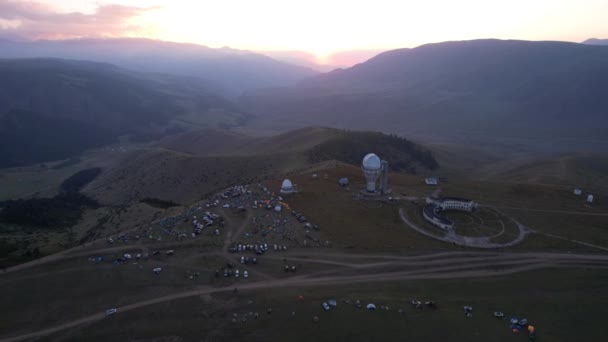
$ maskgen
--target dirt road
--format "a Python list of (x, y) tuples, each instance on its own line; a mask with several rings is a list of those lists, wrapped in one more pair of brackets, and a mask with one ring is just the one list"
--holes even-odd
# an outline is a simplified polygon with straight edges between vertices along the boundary
[[(549, 267), (579, 267), (583, 266), (608, 268), (608, 255), (582, 255), (563, 253), (481, 253), (472, 256), (468, 253), (439, 253), (431, 255), (406, 257), (378, 256), (380, 258), (387, 258), (392, 261), (385, 262), (383, 266), (390, 266), (392, 271), (377, 272), (378, 263), (372, 263), (362, 264), (356, 260), (351, 263), (341, 261), (339, 266), (356, 267), (358, 272), (354, 274), (324, 276), (328, 271), (319, 272), (286, 279), (271, 279), (239, 285), (239, 291), (274, 288), (295, 287), (324, 286), (358, 283), (422, 279), (443, 279), (485, 277), (498, 276)], [(193, 290), (142, 301), (117, 308), (120, 315), (129, 311), (156, 304), (190, 297), (221, 292), (231, 291), (232, 287), (213, 288), (209, 287), (200, 287)], [(97, 313), (86, 317), (28, 334), (3, 338), (0, 342), (19, 341), (43, 336), (104, 319), (105, 313)], [(357, 259), (358, 256), (334, 253), (333, 257)], [(308, 261), (326, 262), (331, 260), (313, 258)], [(413, 270), (406, 269), (413, 266), (421, 267)], [(461, 258), (454, 258), (453, 255), (461, 255)], [(362, 254), (360, 258), (370, 258)]]

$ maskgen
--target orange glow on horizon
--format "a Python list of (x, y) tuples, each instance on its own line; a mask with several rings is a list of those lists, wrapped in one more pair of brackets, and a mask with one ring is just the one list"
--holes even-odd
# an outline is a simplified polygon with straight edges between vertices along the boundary
[(445, 1), (343, 0), (323, 1), (255, 0), (196, 1), (178, 0), (40, 0), (25, 1), (7, 0), (0, 3), (0, 32), (28, 38), (56, 38), (97, 36), (112, 37), (143, 37), (171, 41), (195, 43), (212, 47), (229, 47), (256, 51), (275, 50), (294, 50), (310, 52), (316, 56), (318, 62), (330, 63), (335, 52), (357, 50), (384, 50), (403, 47), (412, 47), (431, 42), (485, 38), (580, 41), (593, 37), (608, 38), (608, 0), (582, 0), (577, 2), (566, 0), (525, 0), (499, 1), (477, 0)]

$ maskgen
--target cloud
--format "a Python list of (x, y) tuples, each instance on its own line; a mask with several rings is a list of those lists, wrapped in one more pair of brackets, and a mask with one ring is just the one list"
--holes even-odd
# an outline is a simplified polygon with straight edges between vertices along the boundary
[(144, 8), (114, 4), (98, 6), (94, 13), (86, 14), (78, 12), (64, 13), (57, 12), (47, 5), (41, 3), (30, 1), (0, 0), (0, 36), (31, 40), (42, 39), (64, 39), (88, 37), (116, 37), (128, 35), (136, 35), (145, 29), (133, 23), (134, 19), (149, 11), (158, 9), (158, 7), (152, 7)]

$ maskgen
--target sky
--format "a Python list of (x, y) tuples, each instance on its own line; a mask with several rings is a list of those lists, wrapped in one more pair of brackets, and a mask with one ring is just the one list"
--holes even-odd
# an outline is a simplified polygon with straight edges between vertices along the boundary
[(433, 42), (482, 38), (579, 41), (594, 37), (608, 39), (608, 0), (416, 0), (310, 0), (302, 1), (280, 0), (38, 0), (29, 1), (0, 0), (0, 37), (19, 39), (66, 39), (88, 37), (144, 37), (171, 41), (196, 43), (212, 47), (229, 46), (233, 48), (260, 51), (275, 50), (308, 52), (321, 60), (336, 52), (354, 50), (385, 50), (394, 48), (411, 47)]

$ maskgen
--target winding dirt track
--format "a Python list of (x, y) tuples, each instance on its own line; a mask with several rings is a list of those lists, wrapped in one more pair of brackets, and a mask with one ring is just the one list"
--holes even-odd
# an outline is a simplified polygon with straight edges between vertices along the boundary
[[(269, 259), (288, 259), (292, 261), (322, 264), (335, 267), (330, 269), (281, 279), (277, 279), (268, 274), (249, 268), (251, 274), (256, 274), (259, 281), (238, 285), (238, 291), (274, 288), (320, 286), (425, 279), (449, 279), (498, 276), (544, 268), (573, 267), (583, 267), (608, 269), (608, 255), (556, 253), (517, 253), (497, 251), (442, 252), (418, 255), (374, 255), (333, 252), (328, 253), (321, 250), (307, 249), (305, 250), (293, 250), (276, 256), (268, 255), (263, 257)], [(79, 247), (7, 269), (5, 273), (21, 271), (29, 268), (59, 261), (91, 255), (128, 250), (144, 250), (176, 245), (175, 241), (151, 246), (137, 244), (89, 250)], [(195, 296), (231, 291), (234, 285), (223, 287), (197, 287), (191, 290), (137, 302), (117, 308), (120, 315), (132, 310), (152, 305)], [(107, 316), (102, 312), (24, 335), (0, 337), (0, 342), (22, 341), (55, 333), (81, 325), (102, 320)], [(243, 223), (226, 234), (222, 248), (217, 251), (205, 253), (207, 255), (216, 255), (234, 262), (236, 257), (228, 252), (228, 248), (243, 232), (251, 217), (249, 210)], [(196, 240), (177, 243), (181, 246), (196, 244)], [(35, 278), (36, 275), (27, 274), (20, 278)], [(9, 283), (15, 279), (2, 279)], [(60, 272), (69, 272), (71, 268)]]
[[(296, 260), (336, 264), (349, 268), (356, 274), (338, 275), (336, 270), (325, 271), (284, 279), (267, 279), (238, 286), (240, 291), (273, 288), (320, 286), (387, 281), (423, 279), (447, 279), (497, 276), (550, 267), (578, 267), (582, 266), (608, 268), (608, 255), (589, 255), (541, 253), (483, 253), (450, 252), (416, 256), (363, 255), (331, 253), (325, 255), (328, 257), (356, 259), (349, 262), (336, 262), (321, 258), (317, 254), (314, 258), (298, 257), (296, 253), (289, 259)], [(155, 298), (117, 308), (119, 314), (140, 308), (165, 302), (201, 295), (230, 291), (232, 287), (227, 288), (199, 287), (193, 290)], [(0, 342), (19, 341), (44, 336), (81, 325), (98, 321), (105, 317), (105, 313), (97, 313), (86, 317), (32, 333), (4, 338)], [(361, 263), (357, 259), (367, 260), (371, 258), (384, 259), (384, 262)], [(391, 271), (379, 271), (384, 267), (390, 267)], [(334, 273), (334, 275), (324, 276), (328, 273)], [(420, 267), (413, 270), (409, 267)]]

